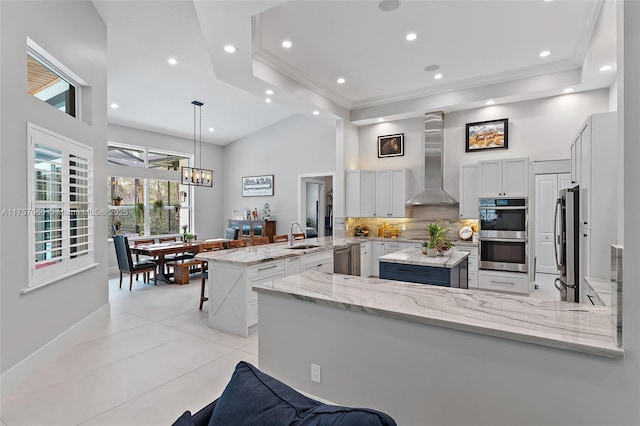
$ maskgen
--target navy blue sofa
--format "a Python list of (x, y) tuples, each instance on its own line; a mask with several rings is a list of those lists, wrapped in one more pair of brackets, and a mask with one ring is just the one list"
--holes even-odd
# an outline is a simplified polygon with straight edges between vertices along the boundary
[(246, 362), (239, 362), (229, 383), (220, 397), (194, 414), (186, 411), (172, 426), (257, 426), (261, 425), (322, 426), (396, 426), (395, 421), (386, 414), (372, 409), (335, 406), (321, 403), (305, 396)]

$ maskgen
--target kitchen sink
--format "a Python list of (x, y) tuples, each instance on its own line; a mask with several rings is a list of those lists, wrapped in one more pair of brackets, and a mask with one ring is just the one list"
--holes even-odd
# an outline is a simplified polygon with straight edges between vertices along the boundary
[(304, 249), (310, 249), (319, 247), (319, 245), (296, 245), (298, 246), (287, 247), (287, 249), (299, 250)]

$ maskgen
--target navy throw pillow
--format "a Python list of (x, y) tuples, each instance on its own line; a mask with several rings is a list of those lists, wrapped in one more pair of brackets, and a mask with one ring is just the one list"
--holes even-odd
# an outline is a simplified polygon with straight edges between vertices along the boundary
[(283, 383), (259, 370), (247, 362), (241, 361), (237, 365), (230, 381), (217, 402), (208, 426), (245, 426), (266, 425), (282, 426), (299, 424), (307, 414), (322, 404), (299, 393)]
[(363, 408), (355, 408), (327, 405), (321, 405), (309, 413), (304, 420), (299, 426), (396, 426), (395, 422), (391, 417), (384, 413), (375, 410)]
[(194, 426), (194, 424), (191, 413), (190, 411), (185, 411), (173, 424), (172, 426)]

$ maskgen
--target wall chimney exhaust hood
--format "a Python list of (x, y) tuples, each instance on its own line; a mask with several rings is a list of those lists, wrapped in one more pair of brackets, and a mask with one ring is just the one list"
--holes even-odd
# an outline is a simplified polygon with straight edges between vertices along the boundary
[(424, 190), (408, 201), (406, 205), (418, 206), (441, 205), (457, 205), (459, 204), (451, 195), (444, 191), (443, 184), (444, 148), (443, 111), (425, 113), (425, 167), (424, 171), (425, 181)]

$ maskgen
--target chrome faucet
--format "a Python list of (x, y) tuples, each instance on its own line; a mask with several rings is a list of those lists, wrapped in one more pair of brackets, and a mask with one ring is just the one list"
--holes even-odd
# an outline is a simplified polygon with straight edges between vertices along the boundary
[(293, 246), (294, 237), (293, 236), (293, 229), (296, 224), (301, 232), (303, 232), (302, 228), (300, 224), (296, 222), (293, 222), (290, 229), (289, 242), (289, 246)]

